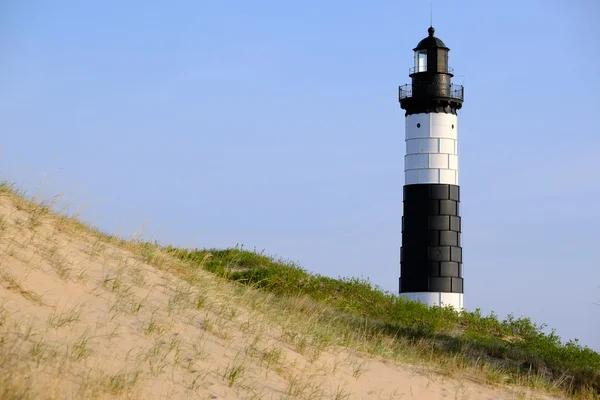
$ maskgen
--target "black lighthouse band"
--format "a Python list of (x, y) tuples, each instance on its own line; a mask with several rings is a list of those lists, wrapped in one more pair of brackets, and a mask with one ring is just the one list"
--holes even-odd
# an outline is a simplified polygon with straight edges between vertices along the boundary
[(461, 233), (459, 210), (459, 187), (455, 185), (435, 184), (418, 184), (404, 186), (404, 216), (402, 220), (402, 237), (401, 260), (402, 265), (401, 292), (444, 292), (463, 293)]
[(405, 182), (403, 200), (402, 232), (400, 293), (410, 299), (432, 305), (450, 305), (458, 309), (463, 308), (464, 285), (463, 280), (460, 205), (460, 189), (458, 185), (458, 122), (457, 111), (462, 107), (464, 91), (462, 86), (452, 84), (452, 70), (448, 65), (448, 47), (439, 39), (434, 36), (434, 30), (431, 26), (428, 31), (429, 35), (415, 47), (415, 63), (409, 74), (413, 83), (399, 87), (399, 99), (401, 108), (405, 110), (406, 151), (405, 160)]

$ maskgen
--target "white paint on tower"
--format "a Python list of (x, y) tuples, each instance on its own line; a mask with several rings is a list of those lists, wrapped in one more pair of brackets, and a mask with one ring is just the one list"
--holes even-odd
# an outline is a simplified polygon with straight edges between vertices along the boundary
[(459, 311), (463, 309), (463, 293), (434, 292), (406, 292), (400, 294), (412, 301), (420, 302), (430, 306), (439, 306), (443, 307), (450, 306)]
[(458, 185), (458, 119), (456, 115), (440, 113), (423, 113), (410, 115), (405, 118), (406, 127), (405, 184), (445, 184)]

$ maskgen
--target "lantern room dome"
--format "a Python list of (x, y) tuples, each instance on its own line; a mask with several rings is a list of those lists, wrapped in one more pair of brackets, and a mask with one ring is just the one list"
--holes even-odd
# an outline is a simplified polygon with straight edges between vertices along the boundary
[(432, 48), (439, 48), (448, 49), (442, 40), (434, 36), (435, 30), (433, 27), (429, 27), (428, 31), (429, 35), (418, 43), (417, 47), (413, 49), (414, 51), (427, 49)]

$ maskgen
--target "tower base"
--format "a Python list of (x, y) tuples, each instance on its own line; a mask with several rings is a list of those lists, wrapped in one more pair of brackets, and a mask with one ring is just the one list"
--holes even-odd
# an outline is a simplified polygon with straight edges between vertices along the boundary
[(425, 305), (432, 306), (439, 306), (443, 307), (448, 306), (452, 306), (455, 310), (460, 311), (463, 309), (463, 293), (434, 292), (407, 292), (403, 293), (400, 293), (400, 295), (412, 301), (424, 303)]

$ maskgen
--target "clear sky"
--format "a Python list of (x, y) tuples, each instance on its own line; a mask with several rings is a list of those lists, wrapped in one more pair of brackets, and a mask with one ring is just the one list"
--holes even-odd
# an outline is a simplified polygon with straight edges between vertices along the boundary
[[(413, 63), (412, 48), (428, 34), (430, 1), (160, 1), (0, 0), (0, 177), (46, 197), (62, 193), (85, 220), (107, 232), (129, 236), (143, 226), (144, 239), (186, 247), (229, 247), (238, 243), (299, 262), (307, 270), (330, 276), (363, 276), (387, 290), (397, 291), (401, 234), (404, 139), (404, 114), (397, 101), (397, 86), (409, 82), (408, 69)], [(465, 85), (465, 104), (459, 115), (459, 156), (462, 209), (466, 307), (505, 316), (510, 312), (550, 324), (563, 339), (575, 338), (600, 351), (600, 284), (600, 179), (598, 161), (600, 142), (600, 4), (597, 0), (437, 1), (433, 2), (433, 22), (437, 35), (450, 47), (450, 64), (455, 70), (454, 82)]]

